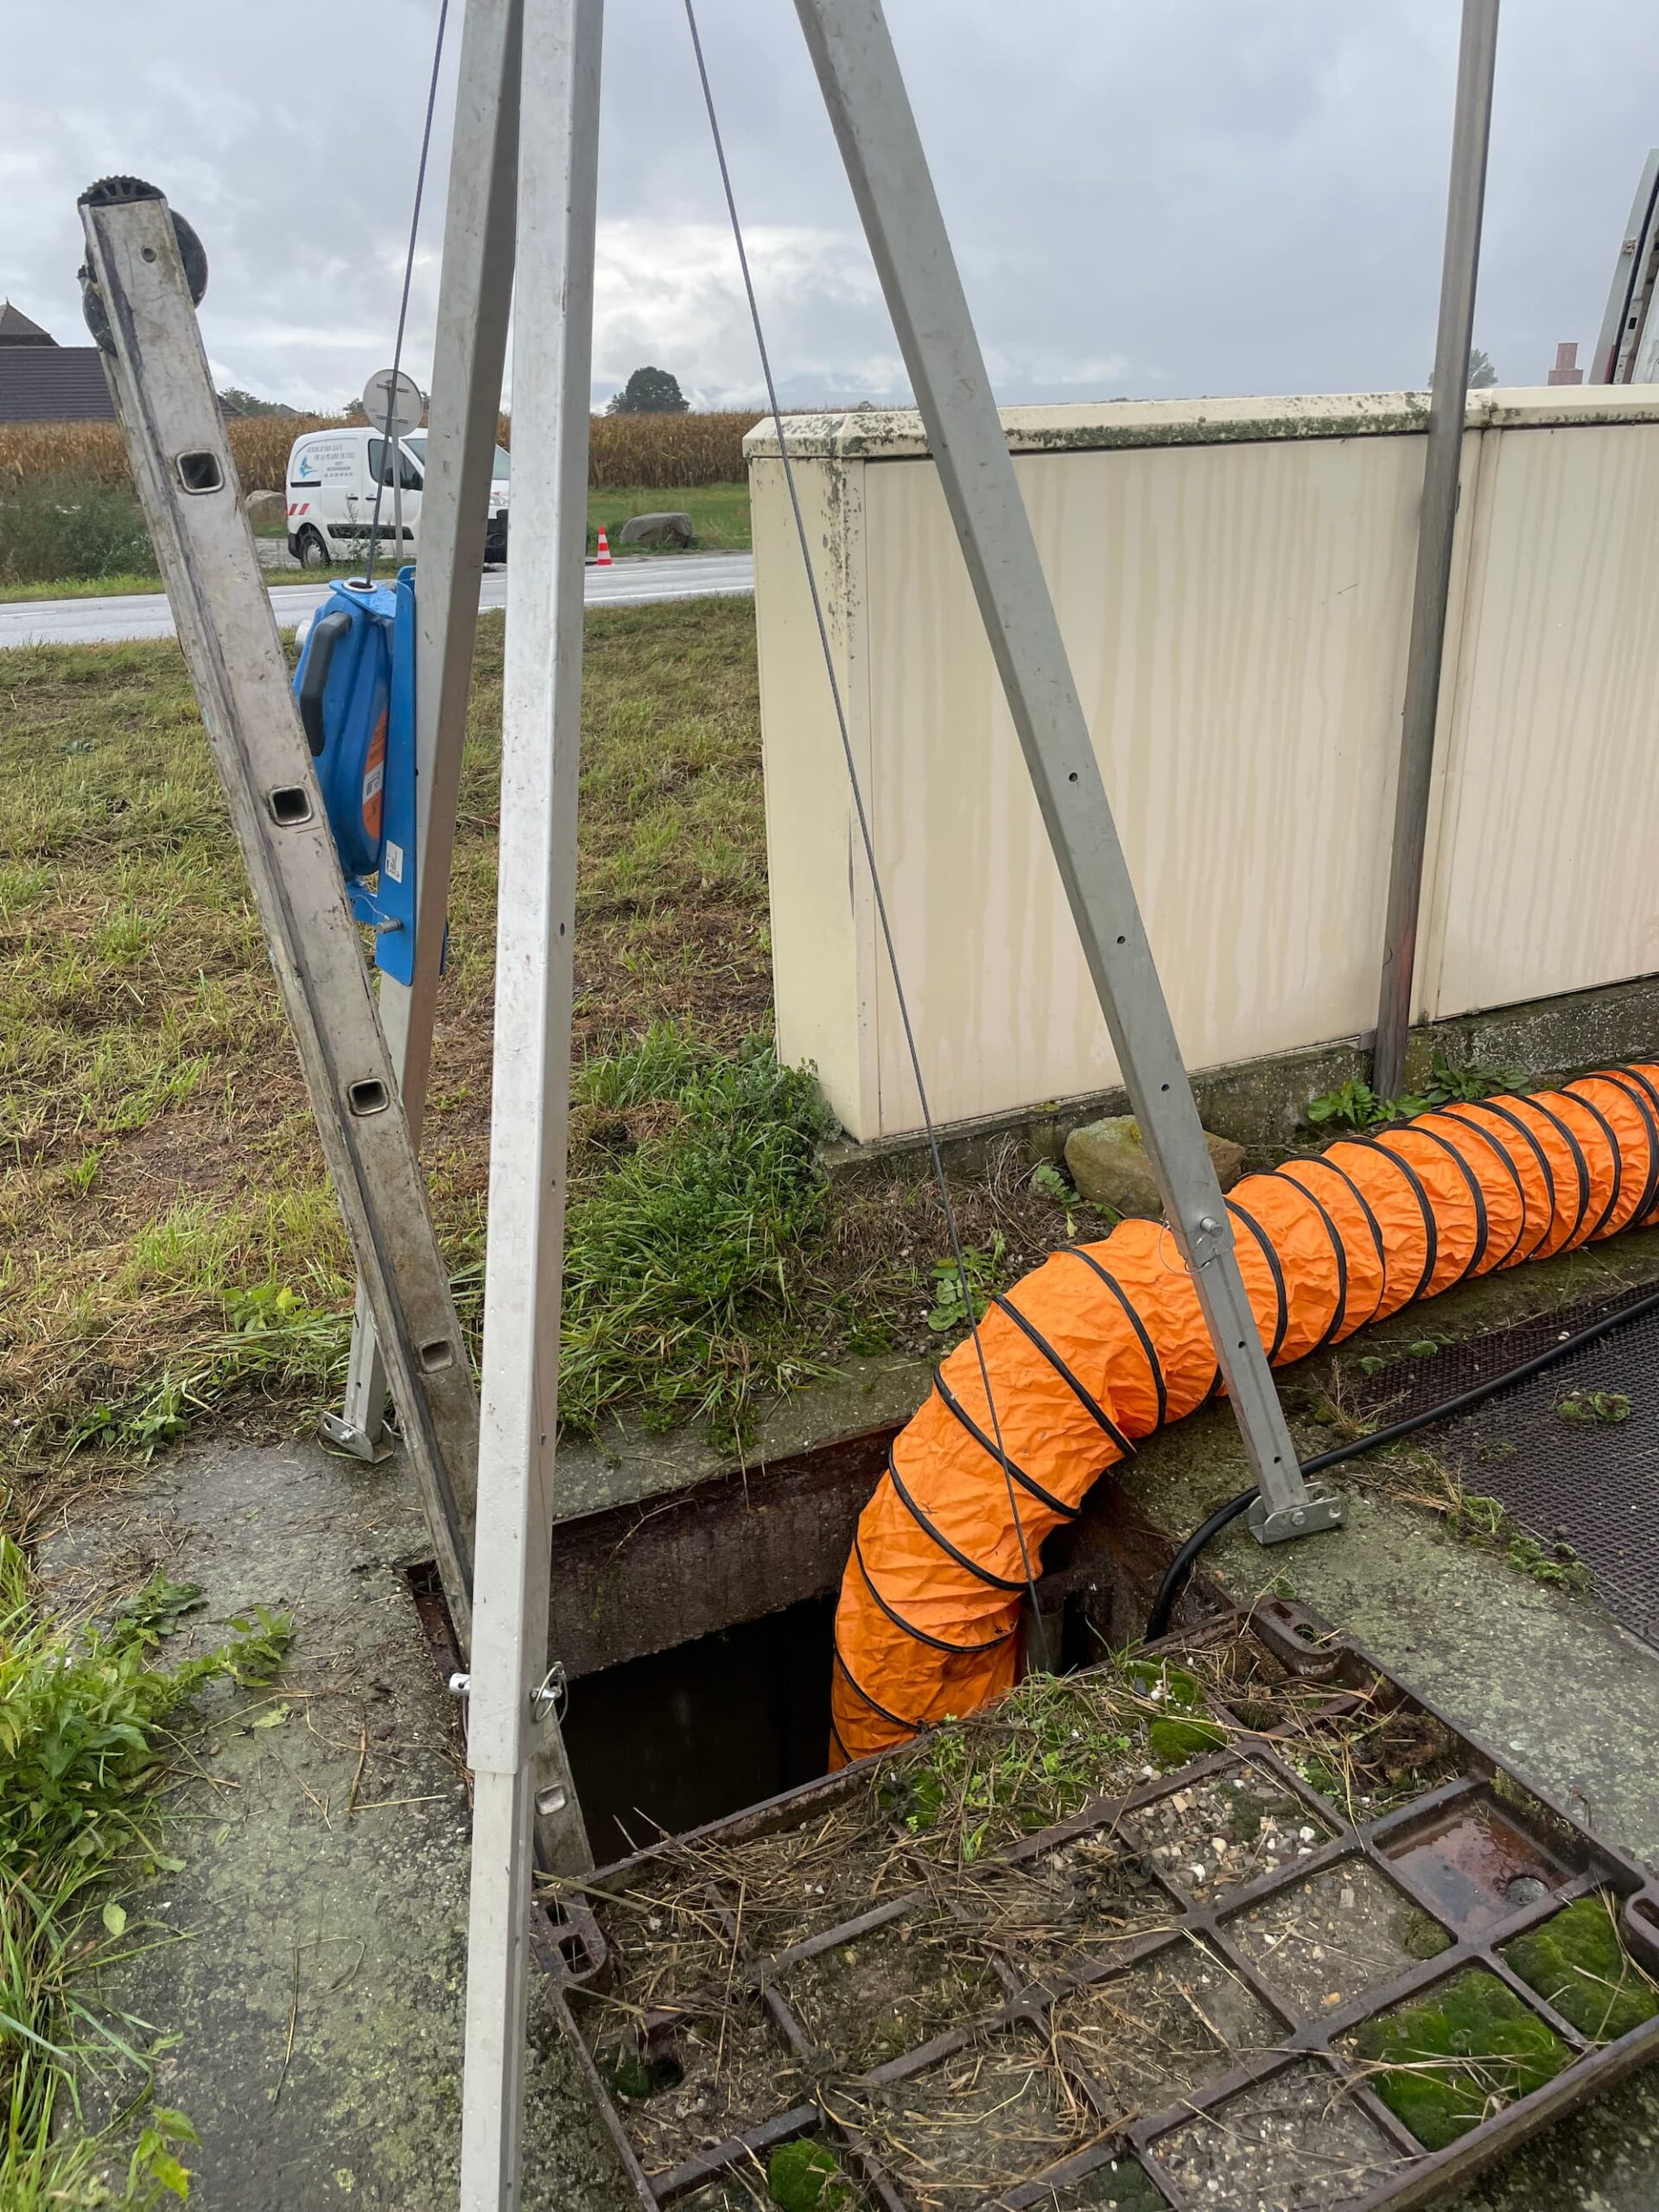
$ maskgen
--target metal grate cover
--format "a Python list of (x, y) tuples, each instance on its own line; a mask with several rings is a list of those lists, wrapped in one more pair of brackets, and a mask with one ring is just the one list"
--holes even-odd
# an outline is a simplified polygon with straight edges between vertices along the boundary
[[(1273, 1600), (1148, 1652), (1173, 1699), (1172, 1667), (1192, 1667), (1212, 1750), (1162, 1773), (1096, 1770), (1070, 1817), (977, 1858), (966, 1893), (902, 1884), (873, 1909), (836, 1878), (850, 1853), (791, 1861), (789, 1917), (769, 1919), (736, 1869), (757, 1844), (819, 1844), (849, 1808), (892, 1810), (908, 1752), (890, 1753), (561, 1888), (554, 1999), (645, 2211), (744, 2212), (772, 2203), (767, 2164), (786, 2145), (834, 2161), (843, 2212), (1072, 2212), (1294, 2203), (1300, 2212), (1402, 2212), (1432, 2201), (1659, 2046), (1659, 1888), (1392, 1683), (1358, 1648), (1295, 1605)], [(1550, 2063), (1531, 2088), (1482, 2081), (1451, 2139), (1413, 2130), (1377, 2065), (1390, 2024), (1450, 2013), (1476, 1984), (1521, 2044), (1453, 2044), (1454, 2050), (1548, 2046)], [(1562, 1914), (1609, 1910), (1643, 1997), (1628, 2016), (1571, 2018), (1575, 1999), (1529, 1963)], [(945, 1973), (929, 1967), (931, 2014), (911, 2013), (882, 2047), (890, 2006), (867, 1976), (884, 1945), (899, 1989), (919, 1950), (906, 1924), (944, 1910)], [(1403, 1726), (1414, 1751), (1337, 1783), (1306, 1755), (1346, 1726)], [(1020, 1910), (1020, 1895), (1060, 1867), (1084, 1868), (1082, 1922)], [(1014, 1939), (988, 1946), (986, 1912), (1013, 1898)], [(721, 2098), (721, 2071), (747, 2079), (738, 2104)], [(1086, 1697), (1106, 1668), (1063, 1678)], [(1251, 1792), (1224, 1843), (1230, 1793)], [(631, 1979), (642, 1951), (653, 1960), (651, 1986)]]
[[(1652, 1312), (1577, 1351), (1512, 1390), (1502, 1391), (1459, 1418), (1421, 1431), (1421, 1439), (1458, 1474), (1467, 1491), (1497, 1497), (1518, 1523), (1541, 1543), (1567, 1543), (1591, 1571), (1599, 1596), (1627, 1630), (1659, 1648), (1659, 1313)], [(1574, 1332), (1651, 1294), (1647, 1286), (1443, 1348), (1431, 1356), (1394, 1361), (1382, 1374), (1361, 1380), (1352, 1395), (1369, 1417), (1389, 1423), (1430, 1408), (1537, 1355)], [(1573, 1390), (1622, 1393), (1630, 1400), (1628, 1419), (1616, 1422), (1568, 1420), (1556, 1409)]]

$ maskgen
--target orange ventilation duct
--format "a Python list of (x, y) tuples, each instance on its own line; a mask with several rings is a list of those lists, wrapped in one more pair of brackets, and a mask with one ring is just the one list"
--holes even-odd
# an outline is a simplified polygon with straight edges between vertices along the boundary
[[(997, 1455), (979, 1362), (969, 1340), (942, 1363), (931, 1395), (894, 1442), (887, 1471), (860, 1520), (837, 1605), (832, 1710), (835, 1763), (886, 1749), (948, 1716), (963, 1716), (1011, 1686), (1018, 1669), (1020, 1605), (1027, 1584), (1007, 1491), (1012, 1478), (1028, 1552), (1077, 1511), (1095, 1481), (1155, 1429), (1194, 1410), (1217, 1390), (1219, 1373), (1195, 1294), (1171, 1231), (1161, 1223), (1133, 1218), (1097, 1243), (1058, 1251), (988, 1309), (979, 1333), (1007, 1468)], [(1246, 1290), (1271, 1362), (1286, 1365), (1459, 1282), (1652, 1223), (1659, 1208), (1659, 1064), (1594, 1073), (1553, 1091), (1452, 1105), (1243, 1179), (1228, 1198)]]

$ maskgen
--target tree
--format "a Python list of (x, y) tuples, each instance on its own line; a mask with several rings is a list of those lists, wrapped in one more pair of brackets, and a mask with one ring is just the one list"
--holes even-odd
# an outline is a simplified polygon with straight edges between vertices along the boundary
[(1468, 387), (1472, 390), (1484, 390), (1495, 387), (1497, 382), (1497, 373), (1489, 355), (1479, 347), (1471, 347), (1469, 360)]
[(649, 365), (634, 370), (623, 389), (613, 397), (607, 411), (611, 415), (686, 412), (690, 407), (673, 374)]

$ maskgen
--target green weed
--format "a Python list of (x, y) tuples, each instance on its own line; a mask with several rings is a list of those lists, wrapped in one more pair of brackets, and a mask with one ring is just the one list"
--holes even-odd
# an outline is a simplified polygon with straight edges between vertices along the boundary
[(771, 2152), (766, 2168), (768, 2196), (781, 2212), (837, 2212), (852, 2202), (853, 2187), (830, 2147), (808, 2137), (781, 2145)]
[(937, 1262), (932, 1269), (933, 1304), (925, 1319), (930, 1330), (944, 1334), (982, 1319), (998, 1284), (1005, 1250), (1005, 1239), (998, 1233), (988, 1252), (971, 1247), (963, 1248), (960, 1271), (953, 1257)]
[(1507, 1947), (1503, 1956), (1514, 1972), (1594, 2044), (1613, 2042), (1659, 2013), (1659, 1989), (1630, 1957), (1621, 1940), (1610, 1899), (1598, 1894), (1580, 1898), (1548, 1921)]
[(0, 582), (20, 584), (63, 578), (99, 580), (125, 571), (153, 571), (155, 564), (148, 533), (131, 489), (124, 485), (103, 484), (61, 473), (37, 477), (0, 480)]
[(120, 2204), (137, 2210), (188, 2193), (188, 2175), (177, 2152), (195, 2139), (182, 2114), (149, 2110), (129, 2155), (124, 2183), (111, 2190), (101, 2178), (107, 2148), (65, 2133), (59, 2120), (73, 2106), (76, 2044), (91, 2035), (111, 2036), (73, 1993), (74, 1969), (126, 1932), (125, 1911), (106, 1891), (125, 1863), (155, 1859), (146, 1808), (168, 1750), (167, 1724), (183, 1703), (214, 1680), (267, 1682), (284, 1659), (292, 1634), (287, 1620), (265, 1611), (232, 1625), (233, 1641), (165, 1670), (153, 1664), (156, 1650), (200, 1600), (194, 1588), (158, 1579), (121, 1606), (106, 1625), (74, 1630), (41, 1621), (31, 1603), (22, 1553), (0, 1536), (0, 2091), (8, 2125), (0, 2143), (0, 2202), (9, 2207)]
[(1385, 1097), (1377, 1095), (1368, 1082), (1357, 1077), (1309, 1102), (1304, 1114), (1306, 1123), (1315, 1130), (1328, 1127), (1358, 1131), (1397, 1122), (1452, 1103), (1477, 1101), (1497, 1093), (1525, 1089), (1527, 1080), (1523, 1071), (1476, 1063), (1460, 1066), (1449, 1060), (1441, 1047), (1432, 1052), (1429, 1078), (1421, 1093)]
[(1554, 1409), (1559, 1418), (1575, 1425), (1618, 1425), (1629, 1421), (1632, 1404), (1630, 1396), (1623, 1392), (1579, 1388), (1568, 1391), (1557, 1402)]
[(69, 1453), (92, 1443), (149, 1461), (159, 1448), (187, 1434), (193, 1416), (207, 1413), (240, 1390), (257, 1384), (276, 1393), (307, 1388), (319, 1395), (341, 1376), (349, 1345), (350, 1314), (309, 1305), (290, 1287), (269, 1284), (227, 1293), (223, 1304), (224, 1326), (125, 1402), (90, 1404), (69, 1428), (64, 1445)]

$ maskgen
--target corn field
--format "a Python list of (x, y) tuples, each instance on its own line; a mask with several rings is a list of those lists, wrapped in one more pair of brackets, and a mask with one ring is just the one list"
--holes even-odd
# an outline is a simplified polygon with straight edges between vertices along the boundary
[[(759, 416), (734, 413), (595, 416), (590, 428), (590, 483), (603, 489), (632, 486), (677, 488), (743, 480), (742, 437)], [(113, 485), (129, 480), (124, 444), (114, 423), (0, 424), (0, 481), (52, 474)], [(334, 427), (340, 418), (320, 416), (266, 416), (233, 420), (227, 424), (229, 442), (244, 490), (283, 490), (287, 454), (295, 439), (308, 430)], [(501, 417), (502, 442), (510, 444), (510, 418)]]
[(645, 486), (675, 488), (743, 480), (746, 474), (741, 451), (743, 436), (761, 417), (752, 412), (623, 415), (595, 416), (590, 425), (589, 481), (595, 487)]

